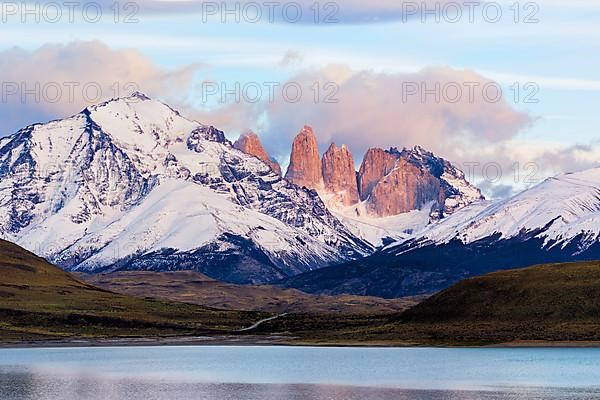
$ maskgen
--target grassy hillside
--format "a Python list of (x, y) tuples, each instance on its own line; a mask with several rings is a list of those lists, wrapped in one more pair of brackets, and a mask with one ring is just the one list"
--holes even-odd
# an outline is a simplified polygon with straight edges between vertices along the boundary
[[(466, 345), (517, 342), (589, 341), (600, 342), (600, 262), (581, 262), (566, 264), (543, 265), (521, 270), (504, 271), (465, 280), (401, 313), (354, 313), (333, 312), (288, 314), (261, 324), (251, 334), (284, 334), (297, 343), (359, 344), (406, 345), (410, 344), (449, 345)], [(212, 335), (230, 334), (272, 314), (249, 311), (223, 311), (203, 306), (122, 295), (99, 289), (79, 280), (15, 245), (0, 240), (0, 341), (77, 338)], [(120, 279), (111, 278), (106, 285), (140, 286), (140, 295), (169, 296), (188, 302), (202, 292), (219, 306), (252, 308), (252, 302), (257, 302), (256, 307), (287, 307), (298, 299), (288, 292), (281, 299), (267, 287), (234, 294), (236, 287), (223, 286), (199, 275), (184, 275), (158, 275), (147, 287), (145, 274), (123, 275)], [(345, 298), (337, 298), (315, 306), (327, 308)], [(316, 300), (307, 298), (298, 307), (309, 307)], [(361, 302), (359, 308), (365, 311), (374, 311)], [(172, 296), (178, 286), (181, 290), (180, 296)]]
[(600, 323), (600, 262), (590, 262), (542, 265), (524, 269), (497, 272), (463, 281), (421, 303), (403, 315), (403, 320), (419, 322), (443, 322), (447, 321), (476, 322), (498, 321), (505, 322), (528, 321), (538, 321), (562, 323), (591, 321)]
[(267, 315), (263, 313), (224, 311), (194, 305), (138, 298), (116, 294), (94, 287), (77, 279), (29, 252), (11, 243), (0, 240), (0, 340), (25, 340), (51, 338), (86, 337), (121, 337), (165, 335), (181, 335), (211, 333), (218, 334), (246, 327)]
[(600, 342), (600, 262), (581, 262), (575, 263), (542, 265), (520, 270), (503, 271), (465, 280), (433, 296), (407, 311), (390, 317), (385, 320), (358, 321), (354, 325), (342, 320), (336, 326), (309, 316), (291, 318), (287, 317), (274, 321), (269, 325), (280, 325), (276, 328), (265, 325), (262, 329), (287, 329), (302, 337), (306, 342), (329, 343), (351, 343), (461, 345), (470, 345), (515, 342), (564, 342), (569, 341)]
[(231, 284), (217, 281), (197, 272), (173, 272), (165, 273), (143, 272), (123, 272), (105, 275), (79, 275), (80, 278), (91, 284), (114, 292), (141, 297), (150, 297), (183, 302), (222, 309), (235, 310), (261, 311), (275, 313), (322, 313), (331, 312), (354, 313), (366, 313), (397, 312), (402, 311), (418, 303), (418, 299), (399, 299), (389, 300), (373, 297), (351, 296), (322, 296), (310, 295), (294, 289), (283, 289), (271, 286), (247, 286)]

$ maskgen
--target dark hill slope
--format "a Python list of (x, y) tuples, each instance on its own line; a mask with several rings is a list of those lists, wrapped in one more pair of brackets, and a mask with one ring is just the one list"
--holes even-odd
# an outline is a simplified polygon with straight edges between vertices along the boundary
[(537, 321), (561, 323), (572, 322), (600, 322), (600, 261), (590, 262), (541, 265), (519, 270), (502, 271), (462, 281), (430, 298), (403, 314), (403, 321), (420, 322), (500, 322)]
[(225, 332), (250, 325), (265, 315), (260, 313), (222, 311), (194, 305), (145, 299), (121, 295), (96, 288), (80, 281), (44, 260), (14, 244), (0, 240), (0, 340), (13, 340), (82, 337), (119, 337), (161, 335), (177, 335)]
[[(571, 344), (600, 344), (600, 261), (591, 261), (562, 264), (547, 264), (524, 269), (503, 271), (464, 280), (429, 298), (407, 311), (390, 316), (384, 321), (359, 322), (354, 325), (348, 325), (343, 321), (335, 326), (327, 325), (327, 321), (318, 321), (313, 318), (302, 321), (285, 317), (271, 323), (295, 333), (307, 342), (328, 343), (402, 345), (475, 345), (505, 343), (515, 343), (552, 345), (562, 341)], [(311, 327), (310, 333), (306, 329), (307, 325)]]
[(564, 246), (555, 246), (550, 249), (541, 249), (544, 240), (539, 238), (499, 240), (495, 237), (466, 244), (456, 240), (440, 245), (430, 245), (416, 248), (397, 255), (398, 249), (383, 251), (362, 259), (339, 265), (316, 270), (291, 277), (276, 283), (280, 287), (297, 289), (312, 294), (347, 295), (364, 295), (391, 298), (431, 294), (446, 288), (463, 279), (496, 271), (527, 267), (531, 265), (577, 261), (585, 262), (600, 259), (600, 242), (583, 251), (574, 243)]

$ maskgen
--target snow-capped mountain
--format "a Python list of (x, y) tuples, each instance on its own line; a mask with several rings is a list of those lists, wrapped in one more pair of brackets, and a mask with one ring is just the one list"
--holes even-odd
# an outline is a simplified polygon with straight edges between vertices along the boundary
[(499, 202), (480, 202), (460, 210), (443, 221), (428, 228), (411, 244), (446, 244), (456, 240), (466, 245), (493, 237), (498, 241), (516, 239), (540, 239), (543, 249), (564, 248), (571, 244), (576, 244), (579, 252), (583, 252), (600, 241), (600, 167), (581, 172), (561, 175), (546, 180), (540, 184), (513, 197)]
[(526, 267), (537, 264), (600, 259), (600, 167), (582, 172), (567, 174), (548, 179), (538, 185), (511, 198), (497, 202), (479, 201), (461, 209), (409, 237), (404, 238), (363, 259), (290, 278), (281, 285), (312, 293), (372, 295), (386, 297), (396, 297), (432, 293), (443, 289), (464, 278), (498, 270)]
[(286, 178), (300, 186), (304, 186), (317, 191), (331, 212), (342, 221), (353, 233), (377, 247), (394, 240), (405, 238), (423, 229), (432, 222), (439, 220), (476, 201), (484, 199), (479, 189), (468, 182), (463, 172), (451, 163), (418, 146), (410, 149), (391, 149), (372, 148), (367, 151), (357, 173), (352, 152), (344, 144), (340, 148), (333, 142), (320, 159), (317, 137), (312, 127), (304, 126), (293, 142)]
[(175, 269), (196, 269), (217, 278), (234, 282), (262, 282), (361, 257), (372, 251), (371, 247), (348, 231), (326, 208), (316, 193), (299, 187), (283, 179), (261, 160), (235, 149), (220, 130), (187, 119), (166, 105), (138, 93), (127, 98), (117, 99), (89, 108), (70, 118), (27, 127), (0, 141), (0, 233), (3, 238), (17, 243), (47, 258), (68, 270), (101, 271), (124, 269), (170, 270)]
[(419, 146), (413, 148), (398, 150), (394, 148), (388, 150), (370, 149), (364, 158), (357, 176), (361, 201), (349, 206), (340, 203), (337, 197), (326, 191), (319, 192), (330, 210), (355, 234), (377, 247), (396, 241), (403, 241), (426, 229), (429, 225), (449, 216), (469, 205), (484, 200), (481, 191), (466, 180), (464, 173), (452, 163), (437, 156)]

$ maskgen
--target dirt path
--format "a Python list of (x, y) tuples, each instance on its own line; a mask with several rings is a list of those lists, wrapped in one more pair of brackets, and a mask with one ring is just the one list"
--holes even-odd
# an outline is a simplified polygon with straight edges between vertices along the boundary
[(241, 329), (237, 332), (244, 332), (253, 330), (260, 326), (262, 324), (279, 318), (288, 315), (288, 313), (284, 313), (275, 316), (263, 319), (257, 322), (251, 326), (246, 328)]

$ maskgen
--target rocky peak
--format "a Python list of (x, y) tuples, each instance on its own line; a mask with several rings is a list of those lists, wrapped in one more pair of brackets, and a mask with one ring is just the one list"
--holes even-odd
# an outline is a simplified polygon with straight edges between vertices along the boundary
[(321, 162), (316, 137), (311, 126), (305, 126), (295, 138), (292, 147), (292, 152), (290, 158), (290, 163), (287, 170), (286, 179), (299, 186), (303, 186), (313, 189), (321, 189), (323, 186), (323, 179), (321, 167)]
[(139, 91), (135, 91), (127, 98), (132, 99), (136, 99), (142, 101), (151, 101), (151, 98)]
[(363, 160), (358, 176), (360, 199), (367, 202), (367, 208), (371, 214), (378, 216), (389, 216), (423, 208), (426, 204), (431, 204), (433, 218), (440, 218), (453, 212), (475, 201), (483, 199), (480, 191), (475, 187), (467, 182), (462, 171), (444, 159), (436, 156), (431, 152), (419, 146), (413, 148), (400, 150), (393, 148), (386, 150), (375, 148), (368, 151)]
[(349, 206), (358, 203), (359, 198), (356, 173), (352, 154), (344, 144), (341, 148), (337, 147), (335, 143), (332, 143), (328, 150), (324, 154), (322, 158), (322, 173), (324, 182), (325, 190), (332, 193), (339, 194), (342, 205)]
[(485, 199), (480, 190), (466, 180), (464, 172), (450, 162), (442, 158), (436, 156), (431, 152), (416, 145), (413, 149), (403, 149), (400, 156), (413, 164), (421, 168), (425, 168), (440, 181), (444, 194), (445, 200), (439, 214), (443, 216), (452, 214), (459, 209), (476, 201)]
[(212, 126), (202, 126), (196, 130), (201, 136), (205, 140), (225, 144), (232, 145), (226, 138), (224, 132), (219, 130)]
[(392, 171), (399, 157), (398, 153), (391, 150), (390, 151), (386, 151), (380, 148), (370, 148), (364, 156), (358, 175), (358, 180), (360, 199), (365, 200), (369, 197), (373, 189), (378, 182)]
[(419, 146), (400, 150), (394, 147), (388, 149), (374, 148), (369, 149), (363, 159), (358, 174), (355, 170), (353, 156), (345, 145), (338, 148), (333, 142), (320, 161), (316, 138), (312, 128), (305, 126), (293, 142), (291, 158), (286, 178), (293, 183), (316, 190), (326, 198), (329, 205), (334, 207), (338, 205), (349, 206), (362, 202), (370, 215), (380, 217), (392, 216), (429, 207), (432, 219), (442, 218), (475, 201), (483, 199), (480, 191), (466, 180), (462, 171), (446, 160)]
[(271, 168), (271, 170), (281, 176), (281, 169), (280, 165), (269, 156), (262, 145), (258, 136), (258, 135), (253, 132), (247, 132), (240, 136), (240, 137), (234, 144), (234, 148), (235, 148), (247, 154), (254, 156), (261, 160)]
[(445, 197), (440, 180), (430, 173), (428, 169), (416, 165), (401, 157), (397, 162), (393, 170), (376, 183), (372, 189), (367, 200), (367, 208), (370, 214), (382, 217), (391, 216), (421, 209), (431, 202), (432, 213), (436, 214), (445, 201)]

